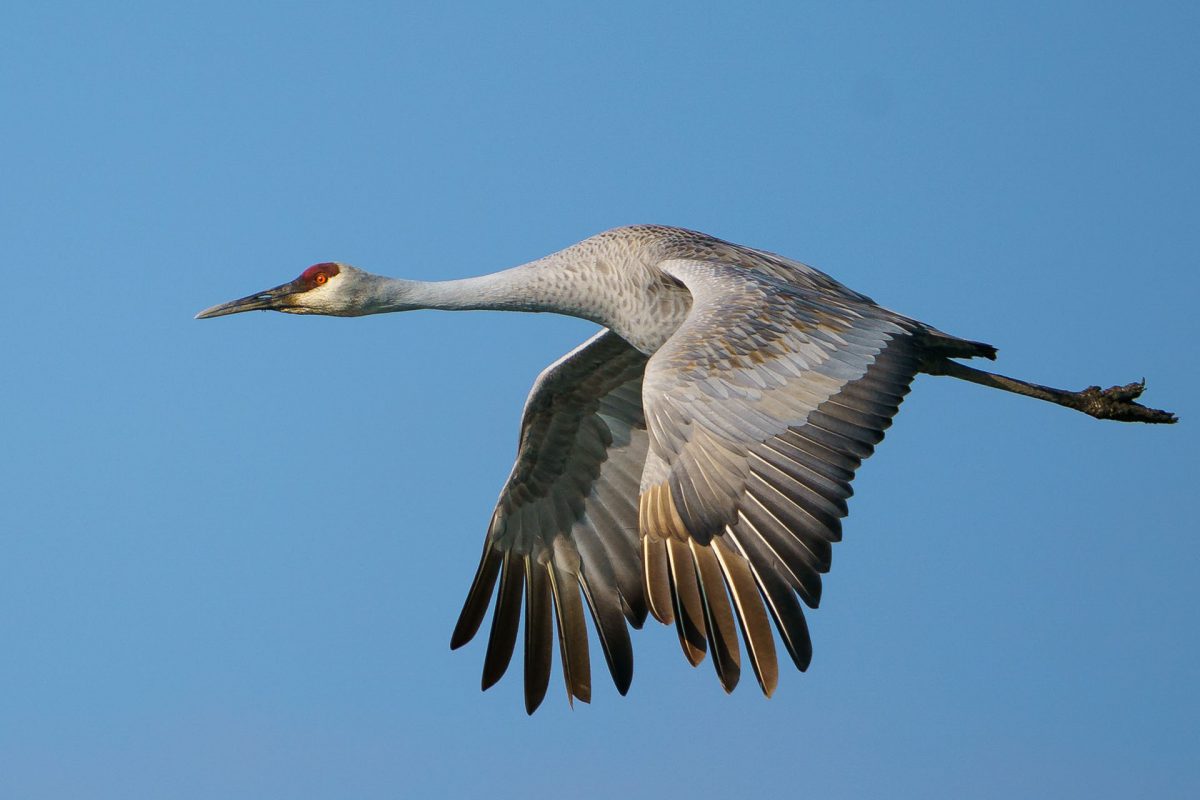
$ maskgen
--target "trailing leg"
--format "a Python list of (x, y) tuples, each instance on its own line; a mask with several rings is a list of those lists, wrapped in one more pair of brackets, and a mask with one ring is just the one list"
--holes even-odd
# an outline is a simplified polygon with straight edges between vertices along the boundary
[(1076, 392), (1057, 389), (975, 369), (941, 356), (928, 359), (922, 366), (922, 371), (934, 375), (946, 375), (979, 384), (1047, 401), (1080, 411), (1096, 418), (1130, 422), (1161, 423), (1175, 423), (1178, 419), (1173, 413), (1146, 407), (1134, 401), (1143, 393), (1146, 383), (1142, 381), (1101, 390), (1098, 385)]

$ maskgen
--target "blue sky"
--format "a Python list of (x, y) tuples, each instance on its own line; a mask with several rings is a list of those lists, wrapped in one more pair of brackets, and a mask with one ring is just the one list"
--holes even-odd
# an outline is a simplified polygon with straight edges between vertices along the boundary
[[(6, 9), (0, 31), (0, 239), (5, 253), (4, 376), (0, 393), (0, 794), (6, 797), (359, 798), (410, 796), (755, 796), (1186, 797), (1200, 792), (1195, 493), (1197, 489), (1196, 253), (1200, 252), (1200, 14), (1193, 3), (642, 4), (519, 4), (30, 4)], [(196, 310), (288, 280), (310, 263), (339, 259), (385, 275), (449, 279), (529, 261), (606, 228), (635, 221), (681, 225), (809, 261), (894, 309), (1000, 348), (998, 371), (1067, 388), (1149, 379), (1148, 403), (1180, 413), (1177, 427), (1122, 426), (944, 378), (920, 377), (884, 444), (862, 470), (820, 610), (809, 616), (816, 656), (807, 675), (784, 670), (776, 697), (765, 702), (752, 683), (724, 696), (708, 663), (689, 669), (670, 630), (653, 624), (635, 635), (636, 679), (625, 699), (597, 677), (594, 704), (568, 709), (557, 677), (542, 711), (527, 719), (516, 673), (481, 695), (482, 642), (451, 654), (448, 637), (477, 562), (487, 517), (514, 454), (520, 406), (539, 369), (589, 335), (589, 323), (544, 315), (419, 313), (350, 320), (255, 314), (197, 323)]]

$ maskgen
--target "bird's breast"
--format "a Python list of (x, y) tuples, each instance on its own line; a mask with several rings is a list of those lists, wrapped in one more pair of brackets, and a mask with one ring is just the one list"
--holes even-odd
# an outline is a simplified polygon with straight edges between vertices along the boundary
[(691, 308), (691, 295), (683, 286), (670, 279), (651, 280), (640, 287), (640, 292), (624, 295), (617, 305), (607, 326), (646, 355), (652, 355), (669, 339), (682, 324)]
[(589, 319), (608, 328), (645, 354), (650, 355), (657, 351), (682, 324), (691, 307), (691, 295), (682, 284), (655, 266), (656, 260), (639, 251), (616, 246), (622, 243), (601, 239), (587, 241), (535, 263), (528, 274), (537, 285), (522, 287), (526, 294), (541, 298), (538, 310), (553, 311)]

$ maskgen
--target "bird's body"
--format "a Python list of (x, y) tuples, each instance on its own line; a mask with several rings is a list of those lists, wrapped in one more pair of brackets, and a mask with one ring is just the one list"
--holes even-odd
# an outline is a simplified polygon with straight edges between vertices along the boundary
[(590, 319), (606, 329), (541, 373), (524, 410), (518, 455), (489, 527), (482, 560), (453, 636), (454, 648), (472, 639), (496, 596), (484, 668), (484, 689), (502, 676), (512, 656), (524, 607), (526, 709), (532, 712), (544, 697), (551, 666), (552, 628), (556, 628), (569, 698), (590, 699), (590, 665), (584, 608), (588, 608), (614, 681), (624, 694), (633, 674), (628, 626), (641, 627), (648, 613), (675, 626), (686, 657), (695, 665), (709, 652), (727, 691), (737, 685), (742, 663), (735, 628), (741, 631), (751, 668), (766, 695), (778, 680), (773, 625), (795, 665), (805, 670), (812, 652), (800, 602), (816, 607), (856, 467), (874, 450), (917, 372), (944, 374), (1056, 402), (1101, 418), (1171, 423), (1174, 416), (1135, 404), (1140, 385), (1070, 393), (974, 370), (950, 359), (995, 355), (994, 347), (955, 337), (886, 309), (806, 264), (678, 228), (635, 226), (607, 231), (540, 260), (480, 278), (430, 283), (384, 278), (337, 263), (315, 265), (290, 284), (201, 312), (205, 318), (257, 308), (351, 316), (419, 308), (548, 311)]

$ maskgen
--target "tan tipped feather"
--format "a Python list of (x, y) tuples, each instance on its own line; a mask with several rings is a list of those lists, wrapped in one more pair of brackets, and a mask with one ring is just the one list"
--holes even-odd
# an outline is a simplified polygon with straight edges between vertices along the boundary
[(668, 556), (665, 542), (655, 537), (643, 536), (642, 543), (645, 590), (649, 608), (653, 616), (664, 624), (671, 624), (674, 620), (674, 616), (671, 597)]
[(707, 641), (704, 606), (702, 601), (693, 559), (685, 542), (672, 538), (667, 540), (667, 549), (670, 564), (672, 596), (674, 602), (676, 626), (681, 646), (688, 661), (694, 666), (702, 662), (705, 656)]
[(732, 692), (740, 678), (740, 651), (737, 641), (733, 616), (719, 564), (711, 546), (700, 545), (693, 539), (688, 542), (698, 578), (697, 583), (706, 623), (707, 635), (713, 657), (713, 663), (725, 692)]
[(771, 625), (749, 565), (743, 556), (735, 551), (721, 536), (713, 539), (713, 548), (725, 578), (755, 675), (764, 694), (770, 698), (778, 682), (778, 665)]

